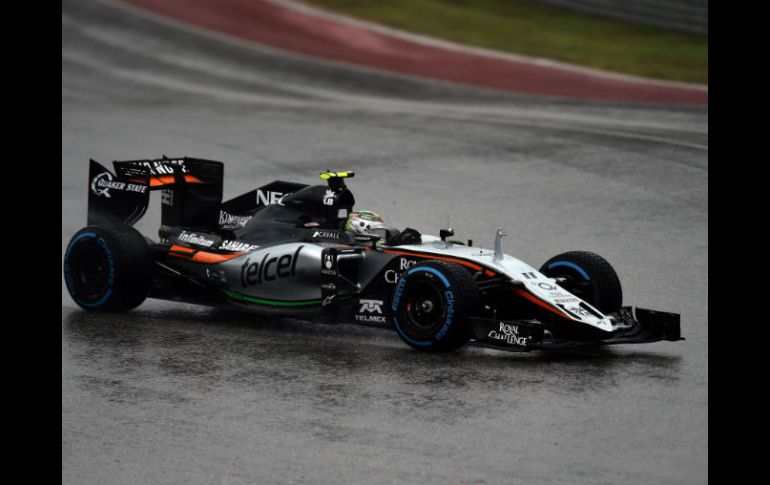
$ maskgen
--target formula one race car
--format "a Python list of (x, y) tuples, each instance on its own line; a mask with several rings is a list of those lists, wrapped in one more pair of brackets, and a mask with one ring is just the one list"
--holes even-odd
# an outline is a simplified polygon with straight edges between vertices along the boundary
[[(323, 185), (276, 181), (222, 203), (224, 168), (220, 162), (189, 158), (114, 162), (115, 174), (92, 159), (89, 174), (88, 226), (75, 234), (67, 247), (63, 265), (65, 281), (73, 300), (85, 310), (112, 312), (125, 311), (140, 305), (147, 297), (213, 305), (233, 305), (263, 312), (328, 322), (348, 322), (393, 328), (408, 345), (422, 351), (451, 351), (467, 343), (517, 351), (680, 340), (679, 314), (623, 307), (621, 285), (613, 268), (601, 257), (588, 251), (566, 252), (550, 259), (538, 269), (502, 252), (503, 230), (497, 230), (495, 250), (481, 249), (452, 239), (453, 229), (441, 229), (439, 237), (424, 235), (409, 227), (401, 231), (383, 224), (374, 213), (363, 211), (353, 220), (354, 197), (344, 182), (353, 172), (322, 172)], [(161, 225), (157, 242), (143, 236), (131, 226), (145, 214), (152, 190), (161, 190)]]

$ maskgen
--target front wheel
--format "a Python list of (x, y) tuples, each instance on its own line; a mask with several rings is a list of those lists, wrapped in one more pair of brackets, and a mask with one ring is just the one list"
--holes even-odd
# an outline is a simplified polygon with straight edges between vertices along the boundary
[(400, 337), (409, 345), (417, 350), (433, 352), (443, 352), (455, 350), (465, 344), (471, 338), (467, 319), (477, 313), (480, 305), (480, 294), (477, 286), (469, 272), (457, 264), (440, 261), (428, 261), (414, 266), (399, 280), (391, 300), (391, 319)]
[(63, 269), (66, 285), (71, 296), (78, 305), (86, 310), (110, 312), (118, 312), (132, 309), (142, 303), (149, 293), (153, 268), (150, 250), (144, 237), (136, 230), (127, 226), (89, 226), (79, 231), (73, 236), (66, 250)]
[(548, 277), (561, 279), (560, 285), (599, 310), (605, 314), (617, 312), (622, 304), (622, 291), (620, 281), (613, 267), (603, 258), (597, 254), (585, 251), (572, 251), (557, 255), (550, 259), (540, 268), (540, 272)]

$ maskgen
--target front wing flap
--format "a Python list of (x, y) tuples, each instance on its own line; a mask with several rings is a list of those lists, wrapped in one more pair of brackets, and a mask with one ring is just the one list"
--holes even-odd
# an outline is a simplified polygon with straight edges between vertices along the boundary
[(623, 307), (618, 313), (610, 315), (616, 320), (613, 332), (606, 338), (585, 340), (565, 340), (557, 338), (558, 331), (553, 333), (547, 330), (541, 322), (534, 320), (506, 321), (484, 318), (470, 318), (471, 341), (477, 345), (512, 351), (527, 352), (533, 350), (559, 350), (582, 347), (684, 340), (681, 334), (679, 314), (629, 307)]

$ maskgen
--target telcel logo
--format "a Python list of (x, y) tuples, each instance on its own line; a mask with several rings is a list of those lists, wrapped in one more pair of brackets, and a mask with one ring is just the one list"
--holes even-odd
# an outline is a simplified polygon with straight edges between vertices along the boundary
[(299, 246), (293, 254), (286, 254), (276, 257), (270, 257), (270, 253), (266, 253), (259, 263), (250, 261), (248, 257), (241, 267), (241, 284), (245, 287), (260, 284), (264, 282), (271, 282), (277, 279), (290, 277), (296, 275), (296, 265), (300, 252), (304, 246)]

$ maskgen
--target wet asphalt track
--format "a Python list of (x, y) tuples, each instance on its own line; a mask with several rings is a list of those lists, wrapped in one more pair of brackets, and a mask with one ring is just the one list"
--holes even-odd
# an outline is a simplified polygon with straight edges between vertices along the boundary
[[(561, 102), (493, 93), (356, 71), (263, 49), (238, 46), (139, 16), (106, 2), (62, 1), (62, 253), (71, 235), (85, 223), (88, 157), (102, 161), (186, 154), (226, 161), (226, 198), (277, 178), (312, 182), (321, 168), (354, 169), (359, 175), (350, 183), (361, 207), (377, 209), (391, 222), (436, 233), (449, 214), (458, 234), (489, 246), (498, 224), (509, 229), (505, 250), (535, 264), (563, 250), (588, 249), (604, 255), (618, 269), (628, 304), (682, 312), (685, 342), (619, 347), (602, 352), (553, 355), (523, 355), (469, 348), (452, 355), (423, 355), (412, 351), (388, 331), (345, 325), (317, 326), (293, 320), (262, 319), (240, 313), (152, 301), (125, 315), (96, 315), (77, 310), (62, 285), (62, 477), (64, 483), (557, 483), (705, 483), (708, 479), (708, 205), (708, 114), (703, 110)], [(157, 204), (138, 228), (154, 235), (160, 218)]]

